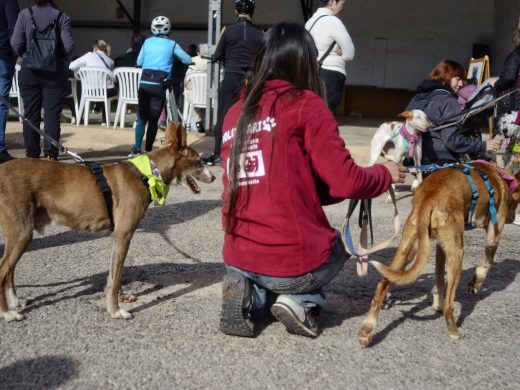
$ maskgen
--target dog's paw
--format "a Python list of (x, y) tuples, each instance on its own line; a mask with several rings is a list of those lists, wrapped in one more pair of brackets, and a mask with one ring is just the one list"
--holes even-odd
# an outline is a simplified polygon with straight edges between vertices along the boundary
[(126, 294), (120, 293), (119, 296), (119, 302), (124, 303), (131, 303), (136, 302), (137, 299), (135, 295), (131, 294)]
[(365, 348), (371, 344), (373, 337), (373, 333), (374, 329), (372, 325), (367, 324), (363, 324), (361, 328), (358, 333), (358, 339), (362, 347)]
[(413, 193), (417, 189), (419, 185), (419, 181), (416, 179), (414, 179), (411, 186), (411, 190)]
[(25, 319), (25, 316), (17, 311), (11, 310), (3, 313), (1, 314), (6, 322), (17, 321), (21, 321)]
[(458, 328), (456, 334), (454, 331), (453, 333), (451, 332), (449, 333), (449, 337), (454, 340), (459, 340), (464, 338), (464, 333), (462, 330), (462, 328)]
[(478, 279), (475, 275), (468, 285), (468, 292), (471, 294), (475, 295), (480, 289), (483, 281)]
[(129, 320), (133, 318), (133, 315), (125, 310), (120, 308), (114, 313), (110, 316), (115, 319), (122, 319)]

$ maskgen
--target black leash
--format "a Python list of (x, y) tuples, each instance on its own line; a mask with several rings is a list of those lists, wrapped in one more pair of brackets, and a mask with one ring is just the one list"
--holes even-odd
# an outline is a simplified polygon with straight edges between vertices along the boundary
[(74, 153), (69, 150), (62, 144), (55, 140), (47, 134), (44, 131), (37, 127), (32, 123), (24, 116), (19, 112), (10, 104), (9, 100), (2, 96), (0, 96), (0, 100), (20, 118), (21, 118), (24, 123), (26, 123), (35, 131), (46, 140), (48, 141), (62, 153), (67, 154), (73, 158), (75, 162), (80, 163), (86, 163), (78, 154)]

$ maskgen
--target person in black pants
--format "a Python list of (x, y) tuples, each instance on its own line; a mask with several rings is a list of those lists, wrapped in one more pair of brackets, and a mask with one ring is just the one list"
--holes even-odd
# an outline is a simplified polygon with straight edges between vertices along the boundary
[[(71, 22), (69, 16), (59, 11), (51, 0), (37, 0), (32, 8), (35, 26), (41, 30), (50, 25), (53, 21), (57, 20), (60, 37), (61, 48), (55, 72), (30, 69), (26, 66), (24, 57), (19, 75), (19, 87), (24, 105), (25, 115), (29, 122), (39, 128), (41, 120), (41, 108), (44, 108), (44, 132), (58, 143), (61, 131), (60, 124), (60, 119), (63, 102), (70, 90), (67, 74), (66, 60), (74, 48), (74, 42), (71, 32)], [(31, 38), (33, 24), (29, 8), (20, 11), (11, 40), (11, 45), (13, 49), (19, 56), (23, 56), (27, 48), (27, 43)], [(26, 152), (26, 157), (39, 158), (41, 153), (40, 136), (29, 124), (24, 121), (23, 130)], [(44, 146), (44, 157), (56, 161), (59, 153), (58, 148), (45, 139)]]
[(138, 92), (138, 112), (135, 133), (135, 143), (128, 157), (134, 157), (141, 154), (142, 142), (146, 132), (145, 152), (151, 151), (156, 137), (159, 118), (165, 102), (166, 81), (171, 80), (174, 56), (184, 64), (189, 66), (192, 62), (191, 57), (182, 49), (178, 43), (168, 37), (171, 27), (171, 21), (166, 16), (158, 16), (151, 22), (151, 31), (153, 36), (145, 40), (137, 59), (137, 65), (143, 69)]
[(219, 93), (217, 116), (217, 121), (214, 128), (215, 140), (214, 153), (203, 160), (206, 165), (220, 164), (220, 160), (222, 137), (222, 126), (225, 115), (233, 103), (237, 100), (239, 91), (244, 84), (246, 72), (250, 69), (252, 61), (261, 42), (263, 34), (261, 30), (252, 23), (252, 19), (255, 7), (255, 0), (235, 0), (235, 11), (238, 18), (236, 23), (229, 26), (223, 30), (214, 54), (214, 60), (223, 62), (225, 70), (223, 79)]

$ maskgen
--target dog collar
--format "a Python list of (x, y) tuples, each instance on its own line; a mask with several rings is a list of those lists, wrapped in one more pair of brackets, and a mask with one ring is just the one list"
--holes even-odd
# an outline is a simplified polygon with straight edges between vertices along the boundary
[(148, 180), (148, 185), (151, 198), (152, 201), (157, 201), (161, 206), (164, 205), (166, 197), (170, 188), (164, 183), (155, 163), (149, 159), (148, 155), (140, 155), (128, 160), (127, 161), (133, 164)]
[(407, 131), (406, 123), (404, 121), (399, 131), (399, 133), (409, 144), (408, 155), (409, 157), (413, 157), (414, 149), (415, 145), (419, 138), (419, 134), (411, 134), (411, 133)]

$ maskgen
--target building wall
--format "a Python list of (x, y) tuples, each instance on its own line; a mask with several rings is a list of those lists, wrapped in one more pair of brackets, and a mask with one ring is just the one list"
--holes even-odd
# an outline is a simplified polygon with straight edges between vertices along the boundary
[[(491, 73), (496, 74), (505, 55), (511, 50), (510, 37), (520, 12), (520, 2), (516, 0), (446, 0), (441, 2), (428, 0), (349, 0), (341, 17), (353, 39), (356, 49), (356, 58), (347, 65), (347, 85), (414, 90), (416, 86), (441, 59), (450, 58), (467, 66), (471, 57), (474, 42), (491, 46)], [(128, 47), (132, 33), (129, 28), (104, 28), (103, 23), (125, 23), (126, 19), (116, 18), (117, 1), (113, 0), (55, 0), (59, 7), (70, 15), (74, 22), (92, 22), (95, 28), (75, 28), (73, 33), (77, 43), (74, 55), (80, 55), (89, 50), (93, 41), (98, 38), (106, 39), (113, 46), (112, 57), (123, 54)], [(185, 48), (191, 43), (207, 42), (207, 33), (204, 29), (208, 20), (208, 0), (142, 0), (142, 20), (145, 26), (157, 15), (163, 14), (171, 18), (173, 25), (171, 36)], [(299, 0), (258, 0), (254, 22), (265, 27), (278, 22), (290, 20), (304, 22)], [(233, 0), (223, 0), (222, 24), (228, 24), (234, 21)], [(122, 0), (131, 14), (134, 0)], [(33, 0), (18, 0), (21, 6), (32, 4)], [(320, 1), (314, 0), (315, 8)], [(148, 34), (147, 26), (143, 33)]]
[(493, 43), (491, 61), (491, 74), (497, 74), (500, 72), (500, 68), (506, 56), (511, 52), (512, 48), (511, 40), (513, 32), (516, 28), (520, 28), (520, 0), (494, 0), (495, 8), (493, 26)]

